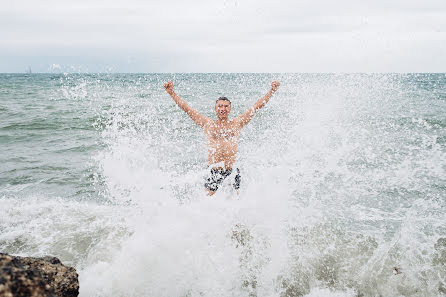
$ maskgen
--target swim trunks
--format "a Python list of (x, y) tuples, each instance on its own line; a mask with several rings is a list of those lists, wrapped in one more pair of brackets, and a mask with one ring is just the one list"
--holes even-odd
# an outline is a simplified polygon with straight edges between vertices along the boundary
[[(220, 168), (212, 168), (210, 172), (210, 174), (206, 179), (205, 184), (205, 188), (211, 191), (215, 192), (218, 188), (228, 176), (232, 174), (232, 169), (224, 170)], [(238, 190), (240, 187), (240, 180), (241, 182), (240, 172), (239, 168), (236, 168), (237, 172), (236, 176), (235, 176), (233, 185), (234, 189)]]

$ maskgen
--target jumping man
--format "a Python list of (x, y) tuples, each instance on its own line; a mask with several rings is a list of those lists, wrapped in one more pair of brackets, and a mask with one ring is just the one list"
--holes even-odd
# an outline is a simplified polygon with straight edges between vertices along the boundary
[[(203, 129), (207, 139), (208, 159), (211, 170), (209, 175), (206, 180), (205, 185), (209, 195), (213, 195), (226, 177), (230, 176), (232, 172), (232, 168), (236, 160), (236, 156), (239, 136), (242, 128), (249, 123), (257, 111), (264, 106), (278, 89), (281, 84), (277, 81), (271, 82), (271, 89), (248, 110), (240, 116), (230, 120), (228, 117), (231, 110), (231, 102), (225, 97), (221, 97), (217, 99), (215, 107), (217, 118), (215, 121), (201, 114), (192, 108), (181, 98), (174, 92), (174, 85), (171, 81), (164, 84), (165, 91), (171, 96), (178, 106), (188, 114), (196, 124)], [(240, 170), (236, 168), (237, 172), (233, 185), (237, 191), (240, 186)]]

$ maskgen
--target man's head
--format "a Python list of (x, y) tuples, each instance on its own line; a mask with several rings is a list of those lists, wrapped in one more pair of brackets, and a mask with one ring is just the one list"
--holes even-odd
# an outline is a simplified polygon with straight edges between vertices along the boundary
[(217, 115), (218, 120), (219, 119), (222, 120), (226, 120), (231, 110), (231, 103), (229, 99), (225, 97), (221, 97), (216, 100), (215, 110)]

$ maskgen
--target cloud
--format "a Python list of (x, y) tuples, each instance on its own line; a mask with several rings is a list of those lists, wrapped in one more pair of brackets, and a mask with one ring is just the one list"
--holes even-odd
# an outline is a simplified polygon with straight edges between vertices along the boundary
[[(90, 69), (102, 68), (117, 71), (152, 71), (195, 72), (276, 72), (387, 71), (445, 71), (438, 65), (445, 65), (446, 59), (443, 53), (446, 42), (446, 3), (442, 1), (389, 0), (363, 1), (346, 0), (332, 1), (325, 0), (281, 1), (277, 2), (261, 0), (182, 1), (96, 0), (67, 2), (48, 0), (19, 0), (3, 5), (0, 15), (0, 71), (12, 70), (14, 64), (1, 62), (27, 56), (29, 63), (48, 61), (47, 70), (51, 64), (76, 63), (90, 63)], [(425, 53), (438, 56), (436, 62), (425, 59)]]

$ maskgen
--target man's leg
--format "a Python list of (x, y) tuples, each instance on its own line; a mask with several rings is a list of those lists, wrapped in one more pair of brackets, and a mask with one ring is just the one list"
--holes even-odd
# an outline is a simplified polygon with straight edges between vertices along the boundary
[(218, 188), (218, 184), (215, 178), (215, 176), (214, 172), (211, 172), (211, 174), (206, 180), (204, 186), (207, 192), (207, 195), (210, 196), (214, 195)]
[(240, 172), (239, 168), (236, 169), (237, 173), (234, 180), (233, 186), (237, 193), (238, 195), (239, 193), (239, 191), (241, 179)]
[(205, 188), (207, 191), (208, 192), (207, 195), (210, 196), (214, 195), (216, 191), (217, 191), (219, 186), (222, 182), (224, 179), (224, 178), (221, 173), (221, 172), (213, 168), (213, 170), (212, 168), (210, 174), (205, 180), (205, 185), (204, 183)]

